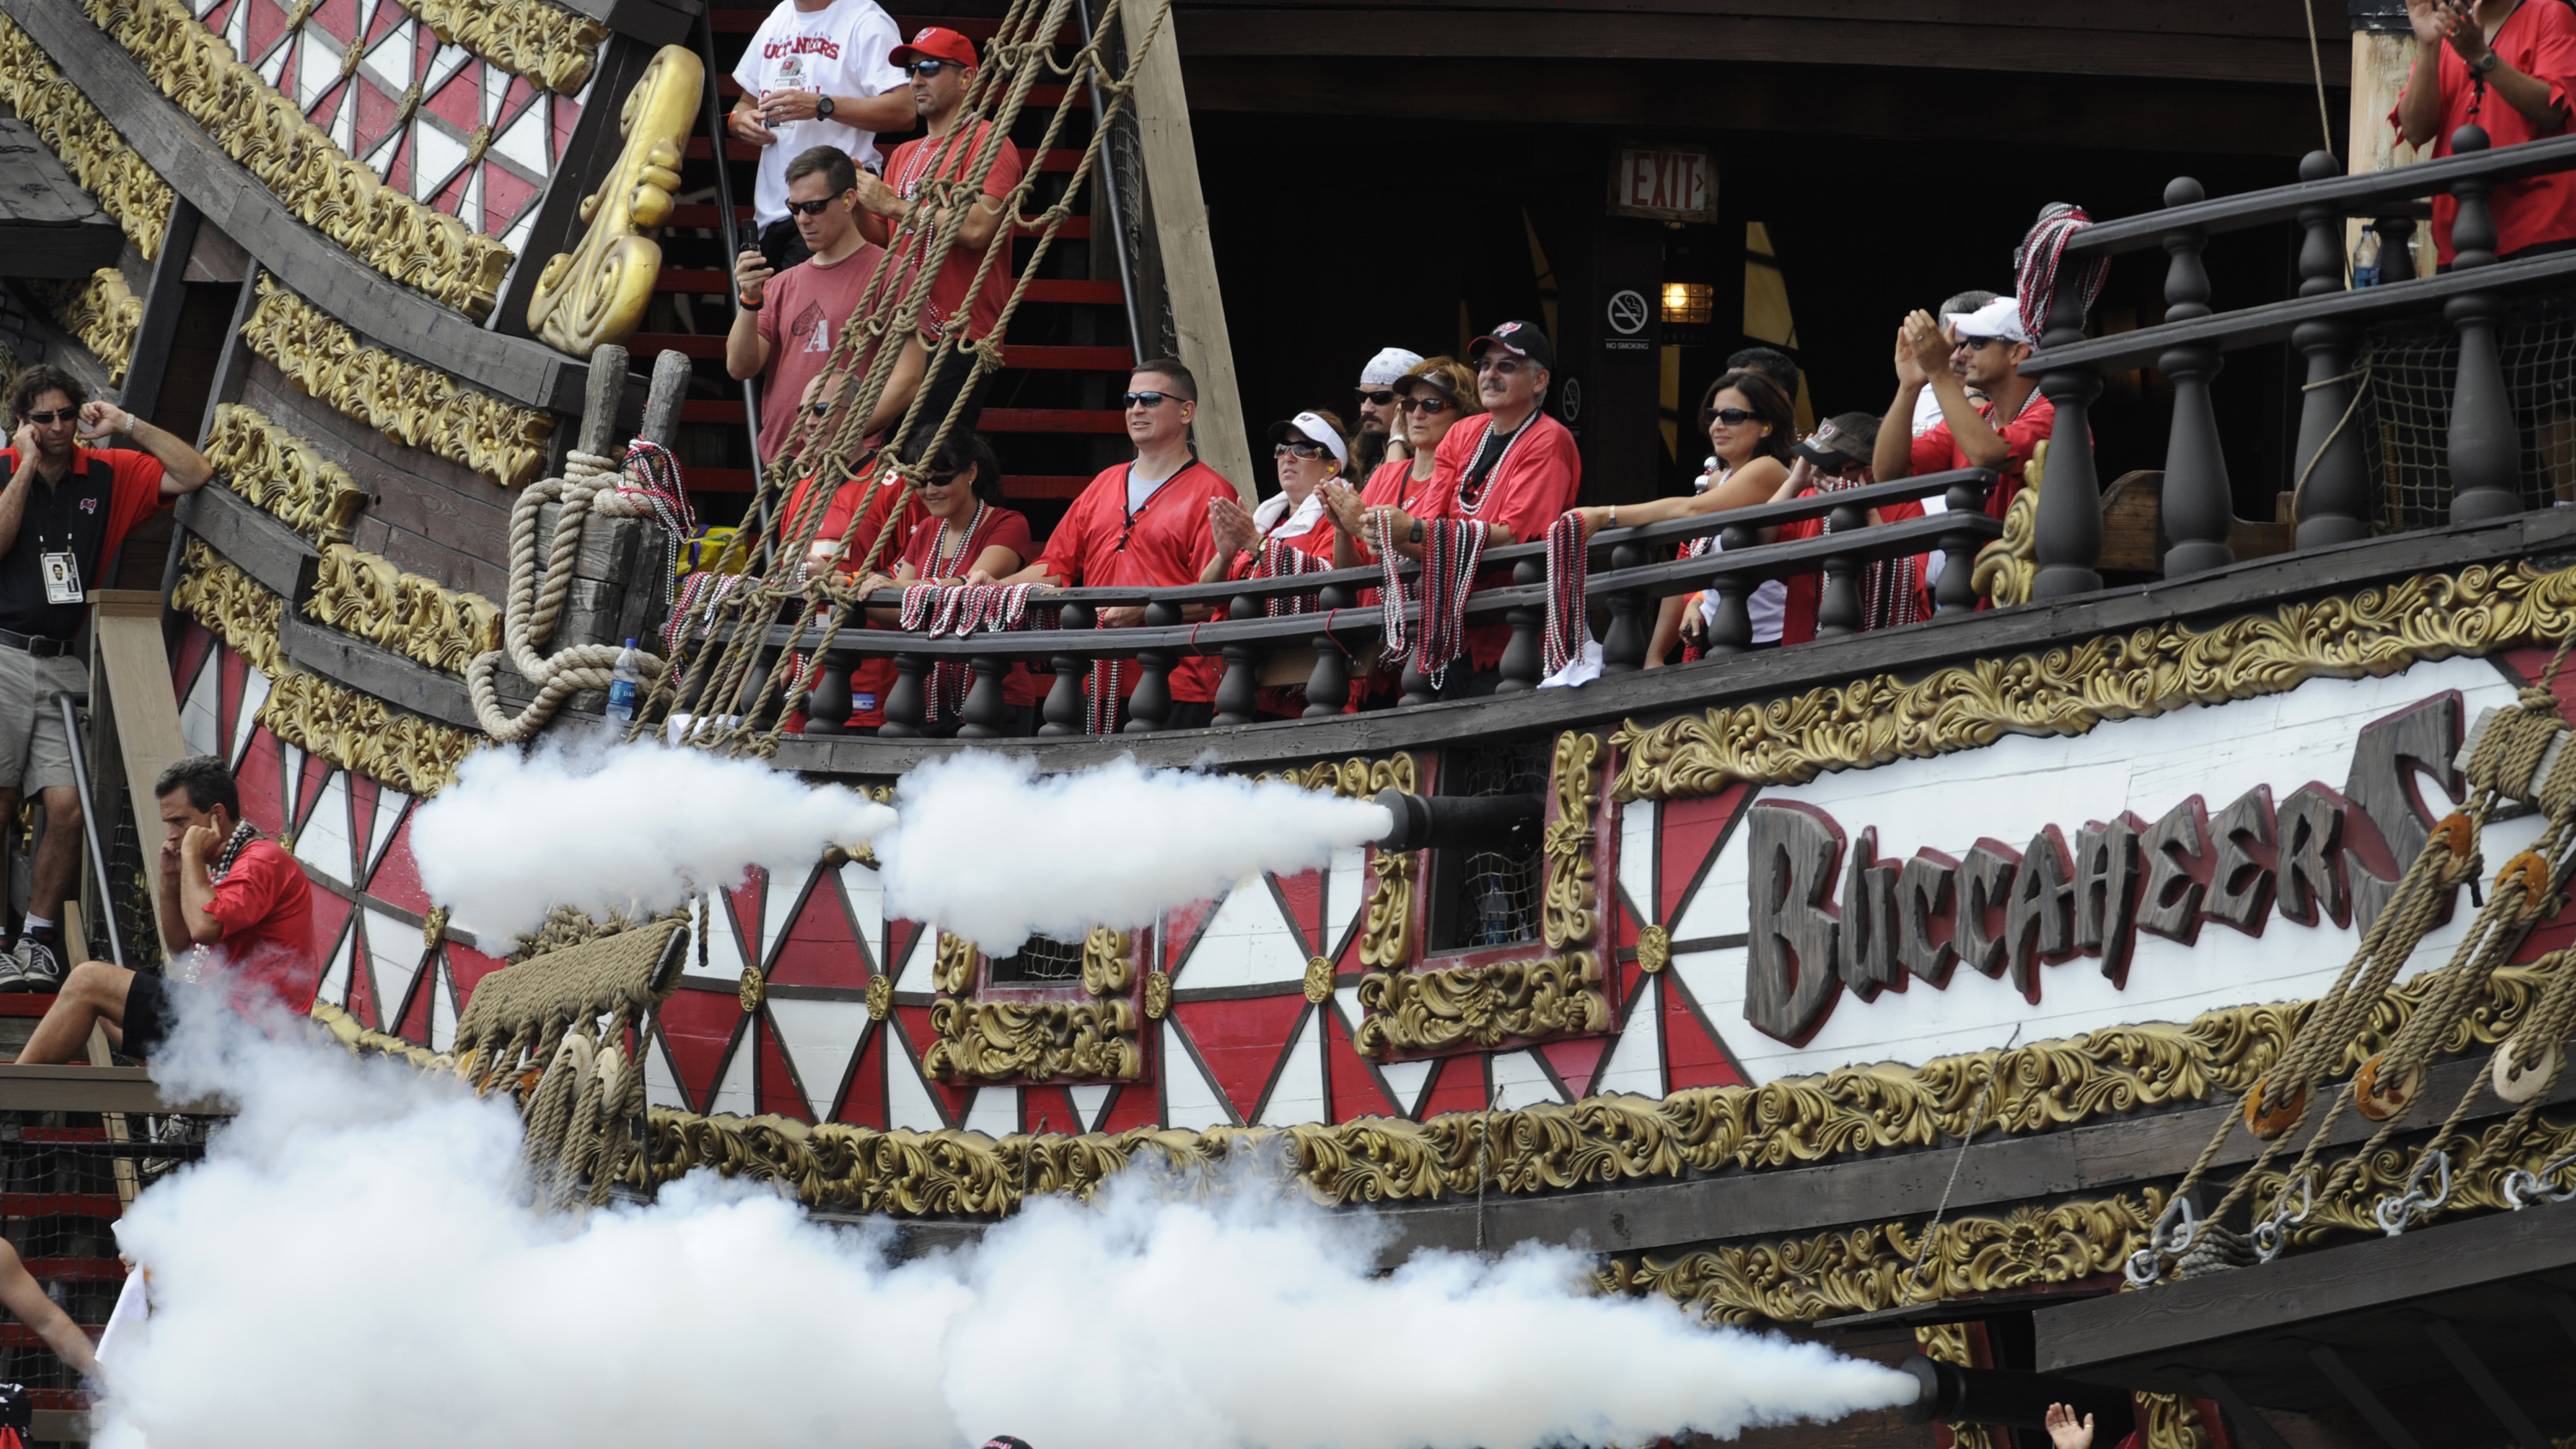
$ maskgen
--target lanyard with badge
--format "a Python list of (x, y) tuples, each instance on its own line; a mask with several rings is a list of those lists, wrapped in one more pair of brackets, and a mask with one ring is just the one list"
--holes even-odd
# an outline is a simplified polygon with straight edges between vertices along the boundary
[(49, 548), (47, 537), (41, 530), (38, 535), (40, 571), (44, 582), (47, 603), (56, 605), (79, 604), (84, 598), (79, 568), (67, 527), (66, 537), (60, 549)]

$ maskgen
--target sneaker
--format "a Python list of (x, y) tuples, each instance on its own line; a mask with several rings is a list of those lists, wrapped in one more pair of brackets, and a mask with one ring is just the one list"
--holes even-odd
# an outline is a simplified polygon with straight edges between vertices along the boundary
[(58, 992), (63, 980), (64, 972), (51, 939), (30, 935), (23, 938), (17, 947), (13, 963), (20, 977), (19, 985), (13, 989), (32, 993), (49, 994)]
[(17, 958), (14, 946), (0, 948), (0, 993), (15, 993), (27, 990), (25, 973)]

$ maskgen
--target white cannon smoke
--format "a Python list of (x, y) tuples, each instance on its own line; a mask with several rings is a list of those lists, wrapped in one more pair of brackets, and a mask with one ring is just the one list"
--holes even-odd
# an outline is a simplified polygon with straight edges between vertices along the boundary
[(1091, 927), (1141, 928), (1165, 910), (1217, 895), (1257, 870), (1290, 873), (1328, 863), (1334, 850), (1379, 839), (1393, 825), (1385, 808), (1275, 781), (1260, 783), (1227, 774), (1144, 769), (1131, 756), (1085, 771), (1039, 776), (1034, 759), (973, 751), (919, 765), (900, 780), (895, 801), (901, 824), (876, 844), (890, 914), (935, 923), (999, 956), (1035, 934), (1079, 940)]
[(1008, 1431), (1043, 1449), (1528, 1449), (1549, 1444), (1631, 1444), (1687, 1430), (1716, 1434), (1903, 1403), (1916, 1391), (1904, 1374), (1784, 1339), (1698, 1325), (1665, 1300), (1587, 1297), (1577, 1255), (1524, 1248), (1496, 1262), (1432, 1251), (1378, 1277), (1379, 1230), (1365, 1215), (1331, 1213), (1248, 1177), (1203, 1202), (1164, 1201), (1140, 1170), (1088, 1205), (1049, 1199), (993, 1229), (979, 1248), (889, 1265), (883, 1232), (827, 1230), (766, 1189), (699, 1176), (667, 1188), (654, 1206), (550, 1218), (522, 1205), (516, 1117), (450, 1081), (304, 1044), (258, 1040), (218, 1008), (188, 1020), (155, 1072), (182, 1097), (220, 1089), (244, 1109), (198, 1164), (147, 1190), (118, 1226), (121, 1246), (150, 1270), (154, 1311), (142, 1334), (111, 1354), (100, 1449), (443, 1449), (489, 1443), (626, 1445), (636, 1449), (954, 1449)]
[(486, 751), (468, 757), (455, 783), (422, 808), (412, 836), (425, 888), (471, 930), (504, 939), (536, 928), (553, 905), (634, 916), (679, 905), (687, 889), (732, 885), (749, 865), (801, 873), (831, 844), (875, 843), (892, 914), (936, 923), (1000, 956), (1036, 933), (1078, 939), (1092, 927), (1136, 928), (1189, 901), (1217, 896), (1254, 871), (1292, 872), (1329, 863), (1333, 850), (1377, 839), (1392, 825), (1383, 807), (1284, 784), (1211, 773), (1144, 769), (1130, 757), (1084, 771), (1040, 777), (1034, 760), (974, 750), (920, 765), (900, 780), (894, 812), (839, 786), (811, 786), (759, 762), (642, 743)]
[(467, 756), (454, 783), (421, 808), (411, 828), (424, 888), (479, 937), (503, 940), (538, 928), (551, 907), (567, 904), (602, 919), (614, 910), (632, 918), (678, 906), (692, 890), (731, 886), (750, 865), (802, 872), (830, 845), (860, 845), (893, 824), (893, 812), (842, 786), (812, 786), (760, 762), (651, 743), (611, 744), (595, 740), (546, 744), (533, 750), (489, 749)]

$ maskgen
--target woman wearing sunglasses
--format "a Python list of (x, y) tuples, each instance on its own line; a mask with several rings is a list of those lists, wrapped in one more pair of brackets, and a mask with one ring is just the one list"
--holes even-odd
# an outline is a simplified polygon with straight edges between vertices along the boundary
[(1201, 572), (1200, 582), (1260, 574), (1258, 566), (1240, 562), (1272, 540), (1323, 561), (1332, 555), (1332, 527), (1326, 516), (1321, 489), (1339, 478), (1348, 463), (1350, 443), (1338, 416), (1326, 411), (1307, 411), (1272, 425), (1270, 433), (1280, 491), (1247, 512), (1235, 498), (1220, 496), (1208, 500), (1210, 527), (1217, 551)]
[(1335, 568), (1365, 565), (1375, 560), (1365, 541), (1365, 522), (1368, 509), (1388, 505), (1414, 514), (1433, 491), (1439, 442), (1460, 420), (1483, 412), (1473, 371), (1445, 354), (1429, 358), (1416, 365), (1398, 382), (1400, 425), (1411, 456), (1382, 463), (1357, 490), (1338, 480), (1321, 490), (1334, 527), (1332, 554)]

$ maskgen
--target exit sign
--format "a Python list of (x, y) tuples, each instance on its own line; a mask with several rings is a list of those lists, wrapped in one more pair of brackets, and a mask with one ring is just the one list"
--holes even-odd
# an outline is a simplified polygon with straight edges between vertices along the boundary
[(1693, 148), (1622, 147), (1616, 154), (1611, 182), (1611, 208), (1614, 214), (1673, 221), (1713, 222), (1716, 218), (1716, 180), (1713, 160), (1707, 151)]

